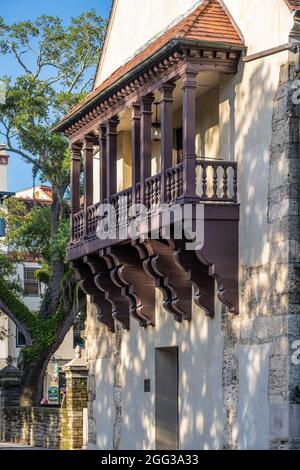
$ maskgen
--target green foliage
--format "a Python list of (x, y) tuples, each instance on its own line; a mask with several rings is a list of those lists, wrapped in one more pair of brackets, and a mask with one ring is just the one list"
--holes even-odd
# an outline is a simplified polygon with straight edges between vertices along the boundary
[(61, 308), (58, 309), (56, 315), (42, 319), (37, 315), (33, 314), (13, 292), (10, 287), (4, 279), (0, 277), (0, 297), (2, 301), (15, 316), (21, 322), (25, 325), (32, 339), (32, 344), (24, 348), (23, 353), (24, 360), (33, 364), (45, 349), (46, 350), (54, 341), (57, 328), (62, 319), (63, 312)]
[(6, 254), (0, 253), (0, 279), (2, 279), (13, 293), (17, 296), (19, 296), (23, 293), (23, 289), (16, 274), (16, 268), (13, 259)]
[[(8, 55), (15, 62), (16, 78), (5, 76), (0, 77), (7, 85), (6, 103), (0, 105), (0, 138), (9, 152), (22, 158), (32, 166), (34, 175), (51, 184), (53, 192), (53, 205), (46, 207), (34, 207), (30, 210), (21, 202), (12, 198), (7, 201), (5, 210), (1, 215), (7, 220), (7, 241), (14, 249), (16, 253), (29, 253), (40, 259), (42, 265), (36, 276), (48, 285), (40, 314), (32, 313), (22, 304), (12, 283), (8, 265), (0, 270), (0, 297), (18, 318), (25, 324), (33, 339), (33, 344), (24, 349), (24, 358), (30, 362), (35, 362), (39, 354), (53, 344), (55, 333), (65, 313), (63, 309), (64, 290), (72, 285), (65, 254), (69, 235), (69, 212), (66, 200), (68, 196), (70, 175), (69, 163), (70, 159), (67, 140), (60, 135), (52, 134), (51, 129), (54, 123), (91, 90), (93, 73), (102, 47), (105, 23), (93, 10), (71, 19), (69, 26), (64, 24), (60, 18), (42, 15), (34, 21), (25, 21), (7, 25), (0, 16), (0, 54)], [(68, 299), (72, 299), (76, 294), (73, 288), (73, 292), (68, 292)], [(58, 296), (49, 294), (57, 293), (58, 285), (61, 289)], [(54, 297), (56, 306), (52, 307)], [(60, 276), (55, 280), (56, 272)]]
[(0, 217), (5, 218), (7, 228), (6, 243), (13, 249), (15, 253), (28, 253), (37, 258), (41, 258), (50, 263), (51, 224), (50, 219), (51, 212), (49, 206), (43, 207), (35, 206), (29, 211), (24, 202), (15, 198), (7, 198), (4, 203), (4, 209), (0, 213)]
[(82, 99), (91, 88), (92, 77), (102, 45), (105, 26), (105, 21), (92, 10), (71, 19), (70, 25), (65, 26), (59, 18), (42, 15), (34, 21), (25, 21), (8, 25), (0, 16), (0, 54), (10, 55), (20, 73), (15, 80), (5, 76), (0, 78), (7, 82), (6, 104), (0, 105), (0, 131), (5, 141), (8, 150), (20, 155), (35, 167), (42, 178), (56, 185), (65, 186), (64, 191), (69, 182), (68, 147), (67, 142), (63, 137), (51, 133), (51, 125)]

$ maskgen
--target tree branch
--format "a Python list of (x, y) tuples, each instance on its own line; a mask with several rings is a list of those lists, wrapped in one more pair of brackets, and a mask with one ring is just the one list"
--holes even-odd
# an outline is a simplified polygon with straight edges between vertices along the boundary
[(18, 318), (16, 314), (6, 305), (4, 301), (0, 298), (0, 310), (9, 318), (18, 326), (24, 335), (26, 342), (27, 346), (28, 345), (32, 344), (32, 338), (24, 322)]

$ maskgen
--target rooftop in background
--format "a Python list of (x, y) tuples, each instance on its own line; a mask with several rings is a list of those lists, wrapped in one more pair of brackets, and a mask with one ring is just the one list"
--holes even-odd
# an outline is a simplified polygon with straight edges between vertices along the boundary
[(50, 186), (42, 185), (38, 185), (38, 186), (22, 190), (15, 193), (15, 197), (22, 200), (27, 201), (34, 201), (37, 203), (44, 203), (42, 202), (51, 203), (52, 201), (52, 189)]

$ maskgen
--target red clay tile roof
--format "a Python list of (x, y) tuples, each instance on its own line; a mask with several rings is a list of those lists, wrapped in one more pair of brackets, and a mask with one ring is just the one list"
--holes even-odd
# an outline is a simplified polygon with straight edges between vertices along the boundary
[(291, 10), (300, 9), (300, 0), (285, 0), (288, 6)]
[(125, 75), (162, 48), (168, 43), (174, 39), (184, 39), (210, 42), (222, 45), (226, 45), (237, 46), (242, 48), (244, 44), (243, 40), (233, 20), (228, 12), (219, 0), (204, 0), (195, 10), (164, 33), (155, 39), (136, 55), (118, 69), (96, 88), (79, 104), (70, 110), (63, 120), (71, 116), (94, 97), (102, 91), (103, 91)]

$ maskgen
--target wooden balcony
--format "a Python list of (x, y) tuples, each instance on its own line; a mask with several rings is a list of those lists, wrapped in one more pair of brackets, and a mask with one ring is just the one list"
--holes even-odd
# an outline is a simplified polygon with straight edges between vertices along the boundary
[[(158, 287), (163, 293), (165, 309), (178, 321), (191, 318), (192, 306), (192, 299), (210, 316), (214, 315), (215, 289), (215, 281), (217, 281), (217, 297), (233, 312), (238, 314), (238, 230), (239, 208), (237, 201), (237, 163), (218, 160), (210, 160), (196, 159), (195, 163), (197, 199), (193, 204), (204, 204), (204, 243), (202, 248), (194, 251), (185, 249), (185, 240), (167, 239), (152, 240), (147, 238), (142, 240), (98, 239), (96, 232), (100, 217), (99, 212), (100, 202), (87, 207), (73, 215), (72, 232), (68, 255), (72, 266), (75, 270), (83, 290), (90, 295), (99, 312), (99, 318), (110, 330), (114, 330), (114, 318), (126, 328), (130, 326), (130, 315), (139, 321), (141, 326), (154, 325), (155, 288)], [(131, 221), (129, 209), (134, 204), (144, 203), (148, 210), (158, 208), (163, 200), (169, 206), (180, 201), (183, 190), (183, 162), (145, 180), (144, 185), (145, 189), (143, 202), (140, 191), (141, 183), (111, 196), (110, 201), (116, 212), (116, 226), (120, 227), (125, 222)], [(165, 194), (161, 191), (164, 186)]]
[[(195, 162), (197, 175), (197, 168), (201, 169), (196, 181), (197, 193), (199, 197), (199, 203), (215, 204), (220, 207), (225, 207), (229, 204), (237, 204), (237, 166), (236, 162), (228, 162), (220, 160), (211, 160), (197, 159)], [(99, 202), (87, 208), (87, 214), (82, 210), (73, 215), (73, 230), (70, 247), (70, 258), (72, 259), (71, 253), (77, 245), (88, 243), (97, 238), (96, 231), (99, 220), (98, 210), (101, 203)], [(135, 203), (139, 204), (143, 202), (148, 210), (160, 205), (163, 199), (161, 190), (162, 184), (162, 173), (158, 173), (150, 177), (145, 180), (145, 196), (144, 201), (141, 201), (140, 194), (140, 183), (136, 184), (135, 191)], [(166, 192), (164, 200), (170, 205), (177, 202), (182, 194), (183, 190), (183, 164), (181, 163), (165, 171), (164, 177)], [(133, 203), (133, 192), (131, 187), (111, 196), (110, 203), (115, 208), (117, 220), (117, 226), (122, 222), (121, 218), (125, 215), (128, 217), (128, 212)], [(103, 243), (103, 246), (98, 245), (100, 249), (108, 243)], [(123, 214), (125, 209), (127, 214)]]
[[(146, 69), (133, 80), (126, 78), (126, 83), (116, 83), (114, 88), (90, 103), (84, 114), (73, 118), (65, 127), (65, 133), (70, 140), (71, 160), (71, 237), (68, 252), (68, 258), (77, 276), (82, 290), (89, 295), (99, 314), (99, 320), (112, 331), (116, 320), (129, 329), (131, 316), (144, 327), (155, 325), (155, 289), (160, 289), (163, 295), (163, 307), (176, 321), (191, 320), (193, 301), (209, 316), (214, 315), (216, 296), (233, 313), (237, 314), (239, 310), (238, 277), (238, 236), (239, 206), (237, 200), (237, 166), (235, 162), (196, 158), (196, 100), (201, 84), (206, 86), (203, 73), (235, 73), (240, 52), (207, 50), (198, 44), (191, 47), (181, 46), (155, 65), (145, 64)], [(100, 210), (103, 203), (112, 205), (115, 213), (115, 225), (118, 229), (138, 220), (131, 212), (135, 205), (142, 204), (148, 212), (166, 206), (191, 204), (194, 212), (200, 207), (203, 211), (203, 245), (187, 250), (185, 238), (171, 235), (165, 236), (160, 217), (156, 223), (160, 235), (154, 240), (147, 231), (141, 237), (99, 237), (97, 229), (103, 220)], [(118, 175), (118, 136), (125, 128), (130, 137), (131, 152), (132, 186), (117, 193)], [(154, 102), (159, 103), (160, 139), (160, 172), (152, 176), (153, 138), (152, 134)], [(95, 203), (94, 191), (95, 171), (97, 171), (100, 190), (99, 202)], [(181, 129), (181, 147), (174, 146), (173, 136), (179, 125)], [(80, 208), (80, 176), (83, 172), (84, 186), (84, 207)], [(182, 162), (173, 167), (175, 150)], [(93, 162), (96, 152), (99, 157), (99, 169)], [(201, 94), (197, 106), (201, 106)]]

